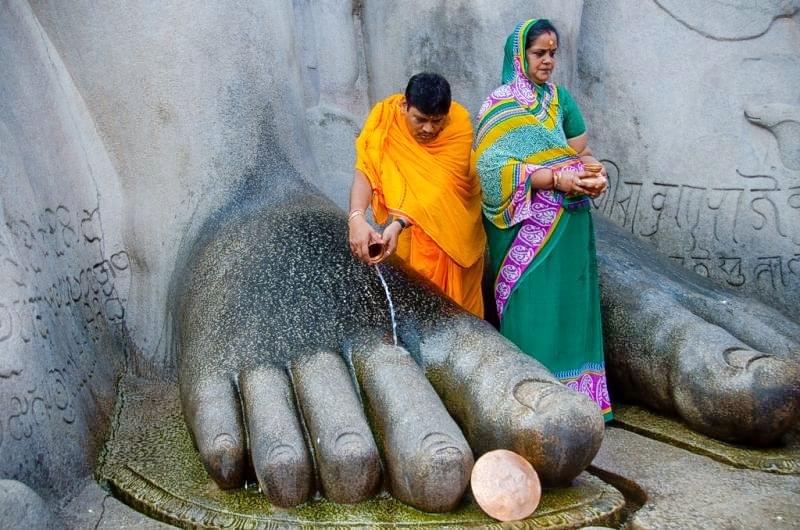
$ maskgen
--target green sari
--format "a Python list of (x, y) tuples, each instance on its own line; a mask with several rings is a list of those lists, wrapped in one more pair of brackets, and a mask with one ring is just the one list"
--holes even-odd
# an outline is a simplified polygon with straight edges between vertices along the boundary
[(503, 84), (490, 95), (480, 112), (475, 147), (475, 165), (482, 182), (484, 220), (489, 249), (489, 268), (495, 277), (495, 296), (501, 333), (552, 371), (559, 380), (594, 400), (608, 421), (612, 416), (605, 376), (598, 279), (593, 226), (588, 197), (566, 197), (560, 191), (532, 189), (530, 176), (538, 168), (547, 167), (559, 170), (580, 170), (582, 166), (576, 153), (568, 146), (565, 128), (573, 138), (585, 131), (580, 113), (565, 90), (552, 84), (532, 85), (524, 74), (524, 41), (533, 20), (519, 24), (507, 41)]

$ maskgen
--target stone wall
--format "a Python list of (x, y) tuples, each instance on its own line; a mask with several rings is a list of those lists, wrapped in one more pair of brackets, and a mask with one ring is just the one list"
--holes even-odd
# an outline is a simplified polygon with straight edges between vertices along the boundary
[(683, 2), (672, 0), (638, 2), (587, 2), (581, 27), (577, 84), (578, 98), (590, 124), (594, 150), (612, 163), (612, 187), (597, 205), (599, 210), (638, 237), (651, 241), (659, 250), (690, 269), (721, 284), (757, 296), (794, 316), (800, 312), (800, 95), (800, 33), (798, 25), (799, 1)]
[(34, 0), (0, 3), (0, 412), (0, 477), (20, 479), (51, 501), (69, 494), (76, 477), (88, 476), (114, 400), (114, 380), (126, 365), (138, 373), (174, 376), (175, 358), (169, 314), (172, 274), (184, 243), (192, 240), (203, 221), (242, 186), (265, 144), (344, 208), (352, 172), (352, 144), (372, 102), (404, 87), (408, 77), (419, 70), (438, 70), (452, 81), (455, 96), (474, 113), (499, 79), (504, 39), (518, 21), (533, 16), (550, 17), (562, 31), (558, 80), (570, 87), (585, 112), (595, 153), (611, 162), (612, 188), (596, 205), (599, 211), (688, 267), (719, 282), (761, 296), (796, 315), (800, 305), (800, 154), (798, 1), (708, 2), (704, 10), (671, 0), (637, 2), (410, 0), (400, 2), (329, 0), (264, 0), (257, 2), (114, 2)]
[(42, 1), (32, 3), (36, 15), (56, 47), (93, 118), (98, 133), (118, 174), (125, 202), (116, 213), (123, 218), (122, 235), (132, 262), (128, 328), (133, 343), (146, 363), (171, 370), (174, 366), (170, 325), (166, 317), (170, 279), (181, 243), (235, 188), (254, 161), (261, 128), (266, 120), (274, 124), (280, 148), (305, 175), (315, 173), (304, 120), (303, 90), (295, 47), (294, 13), (290, 2), (273, 0), (258, 3), (216, 2), (200, 8), (193, 2), (159, 2), (115, 3)]
[(51, 502), (76, 489), (76, 478), (90, 474), (114, 401), (115, 377), (124, 364), (123, 340), (131, 282), (131, 258), (120, 235), (124, 220), (118, 175), (94, 129), (92, 118), (51, 41), (26, 4), (16, 2), (0, 6), (0, 236), (0, 477), (22, 480)]

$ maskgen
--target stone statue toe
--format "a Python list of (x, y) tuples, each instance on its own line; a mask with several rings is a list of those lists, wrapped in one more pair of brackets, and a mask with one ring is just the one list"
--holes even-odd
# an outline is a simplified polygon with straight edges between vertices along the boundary
[(278, 366), (263, 366), (243, 372), (240, 378), (240, 388), (248, 434), (252, 465), (262, 490), (270, 501), (279, 506), (288, 507), (297, 505), (308, 499), (311, 494), (314, 474), (313, 462), (306, 443), (302, 425), (295, 405), (294, 392), (286, 369)]
[(227, 373), (212, 373), (201, 379), (183, 379), (181, 391), (184, 414), (206, 470), (223, 490), (242, 486), (245, 481), (246, 459), (246, 439), (242, 423), (240, 402), (233, 378)]
[(442, 512), (451, 510), (458, 504), (468, 484), (473, 464), (473, 454), (459, 427), (450, 416), (422, 370), (407, 351), (401, 348), (383, 344), (376, 344), (354, 353), (354, 363), (364, 394), (366, 406), (378, 437), (382, 442), (390, 489), (393, 495), (407, 504), (429, 512)]
[(355, 503), (366, 499), (375, 494), (380, 484), (381, 470), (380, 456), (346, 363), (341, 356), (329, 351), (323, 351), (316, 354), (302, 357), (292, 364), (294, 386), (317, 461), (318, 472), (323, 494), (333, 501), (344, 503)]
[(513, 450), (529, 460), (546, 485), (566, 485), (587, 467), (599, 449), (604, 434), (604, 423), (598, 407), (589, 398), (562, 385), (539, 363), (521, 352), (486, 323), (465, 315), (449, 318), (423, 329), (419, 352), (430, 377), (450, 412), (461, 426), (476, 455), (500, 448)]
[(644, 245), (605, 221), (598, 220), (598, 242), (607, 368), (618, 397), (680, 416), (695, 430), (723, 440), (761, 445), (775, 442), (800, 419), (800, 326), (776, 310), (716, 286), (709, 281), (669, 262)]

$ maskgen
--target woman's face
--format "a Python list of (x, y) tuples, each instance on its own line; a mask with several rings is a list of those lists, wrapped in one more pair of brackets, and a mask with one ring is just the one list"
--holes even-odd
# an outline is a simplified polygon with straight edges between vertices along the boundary
[(538, 36), (535, 40), (525, 51), (527, 62), (527, 75), (530, 80), (538, 84), (542, 84), (549, 80), (555, 67), (556, 61), (555, 57), (558, 43), (556, 35), (551, 32), (546, 32)]

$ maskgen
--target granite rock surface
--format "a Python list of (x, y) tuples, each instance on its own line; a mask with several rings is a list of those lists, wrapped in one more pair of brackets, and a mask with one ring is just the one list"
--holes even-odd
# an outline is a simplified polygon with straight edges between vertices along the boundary
[[(78, 494), (80, 479), (89, 476), (111, 418), (117, 377), (125, 370), (177, 379), (176, 336), (170, 310), (174, 298), (173, 271), (207, 219), (244, 189), (259, 159), (291, 170), (344, 207), (353, 159), (352, 142), (372, 102), (402, 88), (408, 76), (420, 69), (439, 70), (452, 80), (455, 96), (474, 112), (498, 80), (503, 40), (520, 19), (549, 16), (562, 31), (558, 81), (568, 86), (584, 111), (595, 152), (609, 163), (613, 186), (595, 205), (598, 211), (682, 266), (745, 295), (758, 297), (793, 319), (800, 309), (800, 163), (798, 143), (798, 1), (710, 2), (705, 8), (668, 0), (648, 2), (516, 1), (483, 2), (407, 0), (403, 2), (271, 0), (245, 5), (225, 1), (203, 6), (179, 2), (130, 4), (35, 0), (0, 3), (0, 402), (0, 476), (25, 483), (52, 505)], [(265, 128), (272, 142), (269, 153), (262, 153)]]

